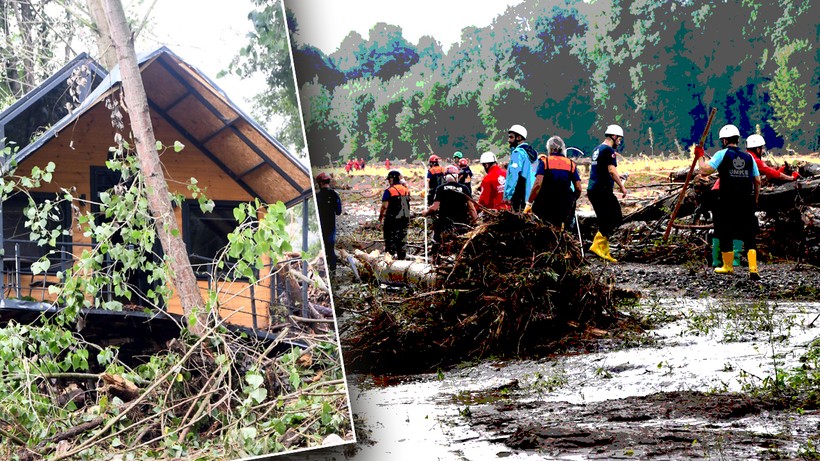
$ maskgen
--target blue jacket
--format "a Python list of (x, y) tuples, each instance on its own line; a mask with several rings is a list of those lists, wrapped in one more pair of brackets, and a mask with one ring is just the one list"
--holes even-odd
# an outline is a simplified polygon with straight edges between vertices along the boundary
[(525, 142), (523, 142), (513, 149), (511, 155), (510, 162), (507, 170), (506, 183), (504, 191), (504, 199), (510, 201), (512, 198), (519, 180), (523, 178), (526, 181), (525, 200), (529, 199), (528, 198), (535, 180), (535, 173), (538, 165), (537, 158), (537, 152)]

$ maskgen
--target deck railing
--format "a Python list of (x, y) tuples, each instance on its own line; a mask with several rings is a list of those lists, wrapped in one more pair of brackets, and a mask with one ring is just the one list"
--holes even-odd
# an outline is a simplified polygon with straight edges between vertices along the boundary
[[(198, 255), (191, 255), (192, 267), (203, 290), (220, 290), (222, 296), (230, 300), (234, 308), (241, 308), (245, 314), (250, 315), (251, 328), (258, 329), (271, 324), (271, 307), (282, 306), (291, 314), (303, 315), (307, 301), (305, 281), (288, 275), (291, 266), (297, 263), (303, 265), (307, 262), (297, 258), (265, 265), (261, 271), (255, 271), (256, 283), (251, 284), (246, 280), (233, 280), (220, 271), (214, 270), (214, 260)], [(59, 242), (55, 252), (50, 255), (51, 267), (46, 273), (33, 274), (32, 265), (42, 257), (44, 253), (41, 247), (28, 240), (6, 239), (3, 243), (4, 253), (0, 276), (1, 287), (0, 299), (16, 299), (53, 304), (56, 300), (49, 292), (49, 286), (60, 283), (56, 273), (72, 267), (77, 256), (86, 248), (94, 248), (93, 244), (73, 242)], [(118, 300), (115, 287), (109, 285), (99, 290), (98, 295), (103, 302)], [(115, 263), (107, 256), (102, 265), (105, 271), (115, 271)], [(144, 294), (150, 284), (141, 287), (139, 281), (131, 283), (131, 289)], [(140, 307), (151, 307), (139, 305), (140, 295), (128, 302)]]

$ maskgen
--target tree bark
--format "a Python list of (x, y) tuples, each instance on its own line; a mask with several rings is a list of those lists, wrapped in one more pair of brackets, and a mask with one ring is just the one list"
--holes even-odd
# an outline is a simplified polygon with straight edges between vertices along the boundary
[(207, 315), (204, 302), (196, 282), (196, 278), (190, 264), (186, 247), (180, 235), (158, 154), (146, 96), (131, 35), (120, 0), (102, 0), (103, 6), (122, 75), (122, 86), (128, 111), (140, 166), (147, 189), (147, 199), (164, 252), (168, 255), (172, 280), (186, 317), (190, 318), (192, 313), (198, 311), (195, 321), (190, 330), (195, 334), (201, 335), (207, 325)]
[[(100, 60), (105, 68), (110, 71), (118, 62), (118, 56), (113, 45), (111, 32), (107, 17), (108, 16), (102, 0), (88, 0), (86, 1), (92, 21), (93, 21), (92, 28), (96, 38)], [(126, 31), (128, 29), (126, 20)]]

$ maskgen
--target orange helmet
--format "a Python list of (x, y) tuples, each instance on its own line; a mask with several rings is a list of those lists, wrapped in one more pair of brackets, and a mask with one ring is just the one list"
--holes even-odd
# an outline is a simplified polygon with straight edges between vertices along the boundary
[(469, 165), (469, 160), (465, 158), (461, 158), (458, 163), (459, 167), (465, 167)]

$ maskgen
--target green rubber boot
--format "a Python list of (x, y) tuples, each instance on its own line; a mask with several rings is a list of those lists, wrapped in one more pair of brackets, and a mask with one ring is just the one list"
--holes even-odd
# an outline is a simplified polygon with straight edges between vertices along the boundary
[(743, 241), (739, 240), (733, 240), (733, 245), (734, 257), (733, 266), (739, 266), (740, 264), (741, 253), (743, 248)]
[(718, 267), (722, 266), (722, 259), (719, 244), (719, 238), (712, 238), (712, 267)]

